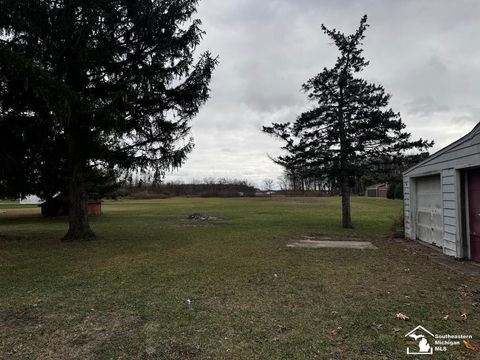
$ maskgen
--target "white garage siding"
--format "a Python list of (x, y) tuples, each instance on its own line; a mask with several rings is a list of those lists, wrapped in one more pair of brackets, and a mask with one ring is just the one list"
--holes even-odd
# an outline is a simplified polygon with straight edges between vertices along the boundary
[[(412, 239), (425, 238), (425, 235), (434, 234), (433, 242), (442, 247), (445, 254), (460, 258), (468, 256), (467, 246), (468, 238), (467, 234), (463, 234), (466, 221), (463, 217), (467, 205), (462, 199), (462, 192), (465, 187), (462, 181), (464, 174), (470, 169), (480, 167), (480, 122), (471, 132), (455, 142), (434, 154), (422, 162), (411, 168), (404, 173), (404, 199), (405, 237)], [(417, 197), (418, 192), (422, 193), (422, 178), (434, 176), (440, 176), (441, 182), (441, 232), (429, 229), (425, 226), (428, 222), (428, 215), (425, 211), (424, 204), (421, 199), (419, 205)], [(433, 224), (437, 224), (438, 219), (431, 219)], [(420, 183), (420, 191), (416, 188)], [(422, 205), (423, 209), (416, 207)]]
[(460, 256), (460, 254), (457, 255), (457, 234), (458, 226), (457, 222), (458, 218), (457, 213), (456, 182), (456, 173), (454, 169), (447, 169), (442, 171), (442, 185), (443, 207), (443, 250), (445, 254), (452, 256)]

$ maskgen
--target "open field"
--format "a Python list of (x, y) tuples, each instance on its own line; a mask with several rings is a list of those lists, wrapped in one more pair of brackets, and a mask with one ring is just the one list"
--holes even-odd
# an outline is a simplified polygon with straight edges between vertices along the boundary
[[(340, 227), (340, 198), (191, 199), (178, 198), (162, 200), (106, 202), (102, 216), (92, 218), (92, 226), (101, 239), (86, 243), (63, 243), (58, 241), (66, 231), (66, 219), (43, 219), (37, 208), (0, 205), (0, 359), (166, 359), (198, 358), (205, 359), (404, 359), (407, 345), (415, 346), (403, 336), (419, 324), (438, 334), (472, 334), (478, 340), (480, 333), (480, 281), (451, 271), (427, 260), (423, 254), (413, 250), (406, 243), (393, 241), (388, 238), (393, 222), (401, 213), (402, 202), (382, 199), (354, 198), (352, 206), (355, 229), (346, 231)], [(287, 242), (304, 236), (327, 237), (337, 240), (366, 240), (374, 243), (379, 250), (329, 249), (294, 249), (286, 247)], [(434, 359), (479, 358), (479, 352), (470, 352), (462, 346), (453, 348), (445, 355), (435, 354)], [(222, 221), (201, 223), (186, 219), (194, 211), (222, 217)], [(410, 316), (410, 321), (396, 320), (395, 315), (400, 312)], [(467, 314), (467, 320), (460, 318), (460, 311)]]

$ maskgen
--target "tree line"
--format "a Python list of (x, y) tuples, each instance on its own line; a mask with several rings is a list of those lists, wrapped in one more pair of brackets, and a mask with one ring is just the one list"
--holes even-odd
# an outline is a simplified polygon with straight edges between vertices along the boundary
[(122, 182), (114, 193), (115, 197), (125, 197), (139, 199), (158, 198), (178, 196), (218, 197), (250, 197), (255, 196), (257, 189), (246, 180), (230, 179), (222, 178), (218, 179), (212, 178), (206, 178), (201, 181), (193, 181), (186, 183), (180, 181), (166, 182), (162, 182), (152, 181), (152, 178), (148, 176), (144, 176), (134, 179), (131, 178)]

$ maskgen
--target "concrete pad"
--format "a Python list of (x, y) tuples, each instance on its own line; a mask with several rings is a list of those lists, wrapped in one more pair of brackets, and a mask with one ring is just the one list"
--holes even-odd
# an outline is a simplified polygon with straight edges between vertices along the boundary
[(287, 244), (287, 247), (296, 248), (332, 248), (355, 249), (379, 249), (370, 242), (356, 241), (340, 241), (320, 240), (322, 241), (316, 240), (293, 240)]

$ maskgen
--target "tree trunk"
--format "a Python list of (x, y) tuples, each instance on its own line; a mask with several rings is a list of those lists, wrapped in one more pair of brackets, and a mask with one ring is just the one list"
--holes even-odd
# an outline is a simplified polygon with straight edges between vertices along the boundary
[(81, 165), (73, 165), (72, 177), (71, 175), (69, 194), (69, 228), (67, 233), (62, 240), (67, 241), (73, 241), (92, 240), (96, 237), (91, 229), (88, 220), (88, 197), (86, 189), (83, 170)]
[(348, 144), (347, 135), (348, 130), (345, 123), (344, 110), (343, 88), (344, 88), (346, 81), (346, 74), (342, 72), (339, 79), (339, 94), (338, 117), (339, 125), (340, 159), (340, 166), (342, 174), (340, 177), (340, 184), (342, 200), (342, 224), (343, 228), (353, 228), (351, 217), (350, 196), (351, 190), (348, 175), (348, 157), (347, 148)]
[(343, 228), (353, 228), (351, 217), (350, 194), (351, 191), (348, 183), (348, 179), (346, 180), (342, 180), (341, 186), (342, 204), (342, 224)]

